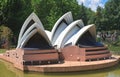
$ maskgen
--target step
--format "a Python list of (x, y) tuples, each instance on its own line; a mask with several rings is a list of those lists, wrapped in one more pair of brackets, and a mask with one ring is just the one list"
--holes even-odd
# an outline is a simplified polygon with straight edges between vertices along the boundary
[(101, 58), (110, 57), (111, 55), (111, 53), (108, 53), (104, 54), (94, 55), (86, 56), (86, 60), (89, 59), (96, 59)]
[(35, 54), (27, 55), (23, 55), (23, 60), (28, 61), (37, 61), (35, 60), (41, 61), (42, 59), (42, 61), (46, 60), (59, 59), (59, 57), (57, 53), (52, 53), (50, 54)]
[(105, 47), (96, 47), (92, 48), (85, 48), (86, 52), (90, 52), (97, 51), (107, 50), (109, 48)]
[(109, 50), (105, 50), (101, 51), (100, 49), (100, 51), (88, 52), (86, 52), (86, 56), (89, 55), (102, 54), (106, 53), (110, 53)]
[(25, 55), (30, 54), (41, 54), (54, 53), (58, 53), (57, 50), (53, 49), (49, 49), (51, 50), (24, 50), (24, 53)]

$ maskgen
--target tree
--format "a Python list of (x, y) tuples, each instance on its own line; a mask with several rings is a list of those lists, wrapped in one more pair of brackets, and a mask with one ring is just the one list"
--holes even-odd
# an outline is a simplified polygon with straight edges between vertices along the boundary
[(1, 22), (2, 20), (1, 25), (4, 24), (8, 26), (8, 27), (12, 29), (12, 30), (15, 34), (19, 34), (18, 33), (23, 23), (27, 17), (32, 11), (31, 5), (30, 2), (32, 1), (28, 0), (30, 1), (26, 0), (3, 0), (2, 4), (3, 2), (1, 10), (2, 15), (1, 20)]
[(120, 15), (120, 10), (119, 12), (120, 8), (120, 1), (118, 0), (109, 0), (105, 5), (105, 14), (104, 12), (105, 18), (106, 18), (108, 19), (107, 23), (110, 23), (106, 25), (108, 25), (110, 30), (112, 30), (116, 29), (116, 30), (120, 29), (120, 24), (119, 26), (120, 22), (120, 19), (119, 21)]
[(102, 26), (102, 21), (101, 23), (102, 15), (102, 9), (99, 5), (97, 8), (97, 12), (95, 14), (95, 24), (97, 25), (97, 29), (100, 30), (101, 30)]
[(17, 33), (17, 36), (22, 25), (25, 20), (30, 14), (31, 13), (34, 11), (39, 17), (45, 28), (45, 29), (50, 30), (51, 30), (53, 26), (58, 19), (60, 17), (67, 12), (70, 11), (72, 12), (74, 20), (78, 19), (82, 19), (86, 26), (89, 22), (90, 23), (94, 22), (95, 18), (93, 17), (94, 13), (94, 12), (90, 10), (92, 9), (88, 9), (82, 4), (83, 5), (78, 5), (78, 4), (77, 0), (1, 0), (0, 3), (0, 25), (4, 24), (10, 28), (11, 28), (11, 29), (16, 36)]
[(7, 7), (7, 2), (4, 0), (0, 0), (0, 25), (5, 24), (7, 20), (5, 16), (6, 13), (7, 15), (6, 10), (7, 12), (6, 5)]
[(45, 25), (46, 29), (51, 30), (52, 29), (54, 25), (57, 20), (58, 19), (59, 19), (62, 13), (59, 9), (58, 11), (58, 8), (56, 4), (54, 4), (50, 11), (49, 15), (46, 17), (47, 19), (48, 24), (46, 25), (50, 27), (46, 27)]
[(92, 24), (95, 23), (95, 13), (96, 12), (92, 11), (89, 7), (87, 11), (86, 14), (87, 12), (87, 17), (88, 21), (87, 22), (88, 24)]
[[(74, 19), (81, 19), (81, 18), (83, 15), (82, 11), (84, 10), (80, 11), (80, 9), (81, 9), (76, 0), (41, 0), (40, 2), (35, 5), (34, 4), (34, 9), (37, 14), (41, 20), (45, 28), (46, 29), (51, 30), (54, 24), (58, 19), (58, 18), (64, 14), (69, 11), (71, 11), (74, 17)], [(83, 20), (85, 19), (86, 22), (88, 20), (86, 19), (85, 18), (87, 16), (82, 17), (84, 18)], [(85, 15), (86, 15), (85, 11), (84, 14)], [(81, 14), (82, 12), (82, 16)]]
[(81, 18), (86, 26), (88, 22), (88, 20), (86, 10), (87, 10), (83, 4), (83, 2), (80, 8), (80, 12), (79, 16), (80, 14), (80, 20)]

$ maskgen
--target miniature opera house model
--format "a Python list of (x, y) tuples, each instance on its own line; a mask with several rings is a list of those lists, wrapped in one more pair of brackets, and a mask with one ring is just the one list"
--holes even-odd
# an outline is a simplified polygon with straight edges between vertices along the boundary
[(96, 41), (96, 32), (95, 25), (93, 24), (85, 26), (84, 27), (84, 23), (80, 20), (73, 21), (72, 13), (70, 12), (68, 12), (58, 19), (58, 20), (53, 27), (53, 28), (50, 33), (50, 31), (45, 30), (41, 22), (35, 13), (33, 13), (27, 18), (22, 27), (20, 32), (18, 40), (18, 44), (16, 48), (17, 49), (10, 52), (5, 53), (4, 55), (15, 59), (15, 60), (18, 64), (27, 65), (36, 65), (51, 64), (60, 63), (62, 60), (62, 62), (67, 61), (89, 61), (100, 60), (109, 59), (111, 56), (111, 54), (107, 48), (102, 44)]

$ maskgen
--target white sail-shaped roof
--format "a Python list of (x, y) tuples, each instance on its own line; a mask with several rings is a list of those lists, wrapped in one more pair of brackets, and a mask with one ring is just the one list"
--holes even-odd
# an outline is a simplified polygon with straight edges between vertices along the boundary
[(66, 45), (70, 43), (72, 43), (72, 45), (76, 45), (77, 41), (81, 38), (82, 34), (83, 36), (85, 32), (89, 31), (95, 41), (96, 37), (96, 32), (95, 25), (94, 24), (86, 26), (81, 29), (74, 35), (64, 44)]
[[(18, 39), (18, 43), (19, 41), (23, 35), (25, 31), (25, 29), (26, 31), (28, 27), (35, 23), (38, 23), (39, 25), (43, 25), (42, 24), (38, 17), (35, 13), (32, 13), (25, 21), (20, 31), (19, 38)], [(45, 28), (43, 26), (39, 26), (43, 29)]]
[[(47, 30), (44, 30), (44, 28), (41, 22), (35, 13), (33, 13), (27, 18), (22, 27), (19, 35), (17, 48), (42, 48), (46, 47), (47, 48), (55, 46), (56, 46), (58, 50), (58, 48), (62, 48), (66, 46), (74, 45), (78, 45), (80, 44), (85, 46), (89, 46), (91, 45), (89, 42), (93, 43), (92, 44), (93, 45), (96, 45), (96, 31), (95, 26), (94, 24), (85, 26), (84, 25), (82, 21), (83, 20), (77, 20), (73, 22), (72, 12), (68, 12), (58, 19), (58, 20), (55, 24), (51, 32)], [(87, 39), (88, 38), (90, 39)]]
[[(32, 13), (26, 20), (22, 27), (22, 28), (19, 35), (18, 43), (17, 48), (21, 48), (25, 46), (27, 42), (34, 34), (35, 33), (37, 32), (38, 33), (43, 37), (44, 37), (44, 39), (49, 43), (47, 44), (51, 45), (51, 43), (46, 33), (45, 32), (45, 31), (41, 22), (37, 16), (36, 17), (35, 13)], [(32, 19), (32, 24), (31, 22)], [(33, 21), (34, 21), (34, 22), (33, 23)], [(32, 32), (33, 32), (33, 33), (32, 34)]]
[[(47, 41), (49, 45), (50, 45), (50, 41), (49, 43), (48, 40), (46, 40), (46, 36), (43, 31), (38, 28), (33, 30), (32, 30), (21, 43), (21, 44), (20, 48), (24, 48), (24, 47), (29, 40), (31, 38), (37, 33), (39, 33), (39, 35), (43, 36), (46, 41)], [(40, 41), (42, 41), (41, 39)], [(34, 42), (33, 43), (34, 45)]]
[(52, 33), (51, 37), (51, 41), (53, 45), (54, 44), (56, 40), (59, 35), (69, 24), (73, 22), (73, 19), (72, 14), (73, 13), (69, 12), (65, 14), (60, 18), (58, 20), (55, 24), (51, 32)]
[[(23, 34), (22, 38), (19, 40), (18, 48), (24, 47), (21, 44), (23, 44), (23, 41), (27, 42), (29, 39), (27, 39), (34, 35), (34, 33), (31, 33), (34, 30), (34, 32), (37, 32), (40, 33), (40, 35), (42, 35), (44, 37), (44, 39), (46, 39), (47, 41), (51, 45), (51, 43), (47, 35), (46, 34), (43, 29), (42, 29), (39, 24), (35, 23), (27, 29), (27, 31)], [(27, 37), (29, 37), (27, 38)], [(36, 31), (35, 30), (36, 30)], [(31, 33), (31, 34), (30, 33)], [(33, 34), (33, 35), (32, 35)]]
[(65, 46), (64, 45), (66, 42), (68, 40), (80, 30), (84, 25), (82, 21), (83, 20), (77, 20), (73, 22), (63, 30), (57, 39), (54, 45), (58, 46), (57, 47), (57, 48), (61, 48)]

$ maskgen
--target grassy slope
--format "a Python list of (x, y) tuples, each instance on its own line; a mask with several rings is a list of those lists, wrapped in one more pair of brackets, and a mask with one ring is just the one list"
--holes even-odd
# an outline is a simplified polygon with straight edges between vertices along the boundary
[(119, 45), (117, 46), (113, 45), (109, 45), (108, 47), (110, 51), (114, 54), (116, 54), (120, 55), (120, 46)]
[(0, 53), (2, 53), (6, 52), (6, 49), (0, 49)]

